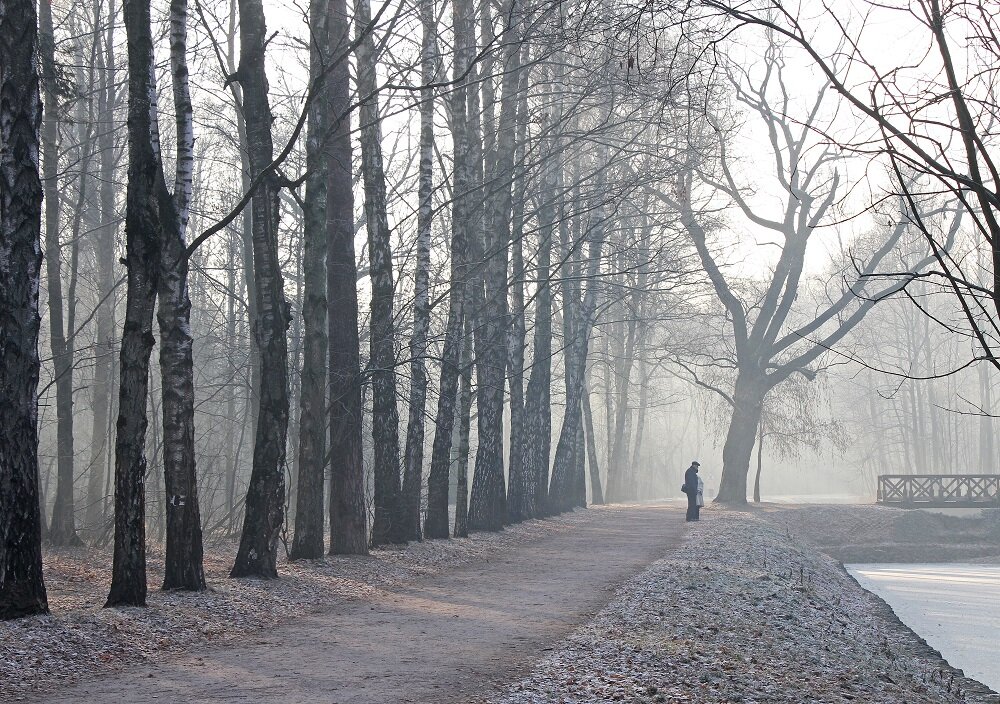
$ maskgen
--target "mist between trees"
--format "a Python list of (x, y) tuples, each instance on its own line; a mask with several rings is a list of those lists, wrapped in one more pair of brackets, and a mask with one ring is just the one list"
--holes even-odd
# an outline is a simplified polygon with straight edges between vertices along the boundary
[[(277, 577), (278, 550), (300, 559), (486, 530), (587, 505), (676, 495), (686, 463), (698, 454), (719, 502), (814, 491), (868, 495), (879, 472), (995, 470), (991, 392), (997, 339), (998, 173), (993, 161), (996, 4), (922, 1), (900, 10), (862, 2), (844, 8), (765, 2), (615, 3), (423, 0), (414, 3), (314, 0), (306, 6), (245, 0), (55, 2), (11, 0), (0, 11), (1, 237), (0, 270), (0, 618), (46, 611), (40, 545), (113, 545), (114, 571), (108, 606), (146, 602), (146, 541), (165, 543), (165, 589), (204, 589), (202, 539), (236, 539), (232, 576)], [(886, 49), (884, 27), (893, 22), (908, 44)]]

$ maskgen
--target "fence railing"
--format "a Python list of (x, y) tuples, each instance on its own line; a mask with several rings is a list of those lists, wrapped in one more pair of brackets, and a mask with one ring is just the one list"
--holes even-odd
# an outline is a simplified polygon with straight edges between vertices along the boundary
[(979, 507), (1000, 506), (1000, 475), (880, 475), (878, 479), (877, 502), (881, 504), (916, 507), (961, 507), (966, 506)]

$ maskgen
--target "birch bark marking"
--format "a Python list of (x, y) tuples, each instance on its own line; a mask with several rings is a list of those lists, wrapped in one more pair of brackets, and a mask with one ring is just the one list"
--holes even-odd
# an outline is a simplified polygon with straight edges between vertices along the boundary
[[(603, 202), (593, 208), (593, 221), (585, 225), (588, 248), (584, 278), (588, 284), (581, 300), (580, 283), (575, 283), (582, 265), (576, 257), (566, 257), (571, 267), (570, 281), (563, 283), (564, 321), (568, 322), (564, 356), (566, 372), (566, 404), (563, 422), (553, 463), (553, 473), (549, 495), (549, 507), (553, 512), (566, 511), (578, 506), (585, 506), (586, 498), (583, 437), (583, 396), (586, 392), (586, 369), (590, 339), (596, 315), (602, 247), (607, 234)], [(603, 170), (597, 178), (597, 197), (601, 198), (605, 192)], [(607, 147), (600, 147), (597, 161), (600, 165), (608, 162)], [(579, 162), (574, 167), (574, 181), (579, 184)]]
[[(526, 389), (525, 406), (525, 473), (532, 484), (521, 516), (526, 519), (544, 515), (547, 500), (551, 446), (551, 377), (552, 333), (551, 252), (558, 194), (556, 190), (559, 145), (557, 136), (548, 136), (542, 146), (538, 222), (539, 231), (537, 244), (535, 278), (538, 288), (535, 298), (533, 348), (533, 357)], [(549, 126), (543, 123), (541, 131), (545, 135)]]
[(174, 190), (171, 198), (165, 198), (160, 213), (163, 243), (160, 262), (158, 319), (160, 334), (160, 360), (162, 399), (164, 479), (166, 503), (166, 550), (163, 589), (205, 590), (206, 586), (203, 568), (202, 532), (198, 494), (195, 451), (193, 345), (190, 323), (191, 307), (188, 285), (188, 262), (185, 253), (185, 240), (192, 194), (194, 158), (193, 109), (190, 94), (186, 53), (187, 41), (187, 0), (170, 0), (170, 58), (177, 144)]
[[(368, 530), (363, 461), (363, 408), (360, 363), (360, 339), (358, 321), (357, 268), (354, 245), (354, 205), (350, 108), (351, 102), (349, 62), (344, 60), (330, 71), (328, 88), (332, 114), (336, 117), (330, 149), (329, 176), (327, 195), (328, 255), (327, 277), (328, 288), (330, 441), (331, 472), (330, 495), (331, 533), (330, 554), (366, 554), (368, 549)], [(347, 0), (330, 0), (331, 32), (341, 54), (351, 38)]]
[(147, 405), (149, 382), (149, 360), (153, 345), (152, 322), (160, 265), (160, 225), (157, 210), (157, 185), (162, 186), (162, 172), (156, 161), (156, 114), (153, 49), (149, 0), (127, 0), (124, 4), (124, 23), (126, 28), (129, 72), (128, 127), (129, 158), (125, 224), (127, 281), (126, 310), (120, 356), (119, 410), (115, 452), (115, 521), (112, 581), (106, 606), (144, 606), (146, 597), (145, 504)]
[(39, 132), (42, 120), (39, 80), (36, 65), (36, 12), (33, 0), (5, 0), (0, 6), (0, 620), (48, 612), (42, 572), (38, 469), (37, 394), (40, 366), (37, 348), (40, 324), (38, 303), (41, 262), (41, 212), (43, 195), (39, 169)]
[(472, 376), (474, 368), (473, 353), (473, 340), (471, 318), (467, 318), (464, 324), (465, 328), (461, 361), (461, 381), (459, 401), (459, 427), (458, 432), (456, 510), (454, 529), (454, 537), (468, 537), (468, 500), (469, 496), (468, 477), (472, 396)]
[[(507, 498), (508, 522), (515, 523), (524, 520), (527, 501), (532, 489), (532, 480), (525, 470), (525, 383), (524, 374), (526, 327), (525, 318), (525, 265), (523, 253), (525, 197), (525, 171), (523, 163), (527, 138), (528, 108), (527, 102), (529, 69), (523, 68), (519, 71), (513, 192), (517, 196), (513, 198), (511, 224), (511, 272), (510, 313), (507, 331), (507, 357), (510, 412), (510, 446), (508, 494)], [(521, 65), (528, 65), (530, 57), (527, 44), (521, 47)]]
[(597, 305), (598, 275), (605, 228), (598, 225), (598, 234), (592, 237), (589, 246), (586, 278), (588, 286), (574, 324), (574, 340), (566, 346), (567, 362), (567, 374), (572, 382), (568, 389), (566, 410), (553, 464), (553, 474), (550, 492), (550, 506), (553, 511), (567, 511), (579, 504), (580, 481), (577, 454), (581, 449), (579, 441), (579, 432), (582, 427), (582, 395), (585, 389), (585, 375), (589, 344)]
[[(466, 211), (470, 185), (468, 158), (467, 100), (468, 84), (466, 73), (471, 61), (472, 48), (468, 40), (468, 26), (471, 21), (469, 4), (464, 0), (453, 2), (454, 46), (453, 77), (455, 85), (449, 96), (453, 149), (453, 185), (449, 306), (439, 383), (439, 393), (430, 472), (428, 479), (428, 501), (425, 533), (428, 538), (447, 538), (449, 534), (448, 489), (459, 380), (462, 374), (463, 333), (467, 311), (466, 257), (467, 217)], [(467, 497), (467, 487), (459, 488), (459, 501), (464, 508)], [(465, 519), (463, 515), (462, 523), (464, 535)], [(466, 496), (460, 495), (465, 488)]]
[[(490, 184), (486, 197), (483, 275), (484, 307), (476, 337), (485, 343), (477, 346), (477, 357), (484, 357), (479, 367), (479, 444), (469, 512), (469, 527), (473, 530), (500, 530), (507, 521), (507, 498), (504, 474), (503, 439), (503, 413), (507, 355), (508, 305), (507, 301), (508, 249), (510, 244), (512, 199), (511, 193), (516, 145), (516, 123), (520, 65), (520, 28), (519, 11), (514, 0), (509, 0), (503, 6), (505, 44), (500, 109), (495, 146), (487, 140), (487, 162), (490, 168), (485, 181)], [(485, 111), (484, 134), (492, 132), (491, 111)], [(486, 76), (486, 84), (493, 79)]]
[(370, 361), (373, 405), (372, 416), (372, 432), (374, 447), (375, 512), (371, 538), (372, 545), (406, 542), (406, 527), (401, 505), (398, 414), (396, 394), (393, 306), (394, 291), (391, 244), (386, 208), (386, 190), (381, 145), (381, 126), (378, 108), (375, 44), (371, 24), (370, 0), (356, 0), (355, 32), (359, 42), (356, 52), (358, 71), (358, 91), (361, 97), (359, 112), (366, 221), (372, 288), (370, 347)]
[(306, 196), (304, 200), (303, 289), (302, 321), (304, 326), (303, 359), (301, 377), (299, 437), (299, 484), (296, 496), (295, 528), (290, 558), (295, 559), (313, 559), (322, 557), (324, 550), (324, 484), (326, 416), (327, 314), (327, 201), (330, 119), (336, 119), (325, 96), (326, 86), (324, 68), (333, 58), (328, 0), (312, 0), (310, 4), (310, 81), (322, 97), (313, 102), (308, 117), (306, 148)]
[[(576, 417), (574, 411), (576, 383), (574, 377), (576, 366), (574, 362), (578, 340), (575, 333), (580, 323), (577, 319), (580, 307), (579, 261), (580, 255), (575, 245), (580, 216), (576, 212), (571, 219), (566, 209), (560, 216), (559, 225), (561, 250), (560, 255), (562, 262), (558, 269), (561, 306), (565, 400), (562, 423), (554, 457), (548, 495), (547, 509), (550, 514), (556, 514), (570, 509), (569, 493), (572, 480), (572, 468), (576, 460), (576, 426), (570, 425)], [(565, 204), (576, 203), (579, 196), (580, 159), (578, 155), (568, 164), (568, 173), (560, 172), (559, 190), (567, 192), (568, 198)], [(579, 127), (579, 119), (571, 115), (568, 119), (570, 132), (574, 132)], [(567, 176), (571, 186), (564, 186)]]
[(422, 481), (425, 428), (424, 423), (427, 389), (426, 353), (430, 316), (429, 285), (430, 255), (433, 215), (434, 88), (428, 87), (435, 81), (436, 52), (435, 0), (421, 0), (420, 13), (423, 33), (421, 57), (422, 82), (425, 86), (421, 91), (420, 114), (417, 255), (415, 275), (415, 294), (413, 320), (413, 331), (410, 342), (411, 371), (409, 409), (404, 465), (403, 490), (403, 517), (407, 539), (421, 539), (420, 512), (420, 497)]
[[(259, 378), (259, 401), (252, 467), (239, 550), (230, 577), (276, 578), (277, 542), (284, 518), (284, 471), (289, 408), (286, 334), (289, 326), (290, 312), (284, 294), (278, 251), (279, 187), (274, 171), (266, 174), (251, 203), (254, 276), (257, 309), (253, 327), (262, 373)], [(251, 180), (257, 178), (273, 161), (272, 116), (269, 103), (265, 62), (266, 28), (262, 0), (239, 0), (241, 54), (239, 68), (226, 80), (239, 82), (242, 87)]]

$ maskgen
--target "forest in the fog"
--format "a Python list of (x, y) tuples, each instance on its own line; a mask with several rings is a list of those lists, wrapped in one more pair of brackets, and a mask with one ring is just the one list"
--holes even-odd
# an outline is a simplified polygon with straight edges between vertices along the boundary
[(203, 589), (202, 541), (233, 539), (233, 576), (276, 577), (279, 551), (301, 560), (429, 538), (461, 536), (595, 504), (677, 496), (686, 464), (700, 458), (709, 494), (729, 503), (814, 493), (872, 497), (877, 474), (995, 472), (998, 456), (992, 416), (997, 344), (1000, 174), (994, 161), (999, 28), (995, 2), (841, 3), (715, 0), (652, 3), (530, 0), (193, 0), (5, 0), (0, 18), (0, 618), (44, 609), (39, 544), (113, 546), (115, 565), (108, 605), (145, 603), (147, 540), (166, 546), (165, 589)]

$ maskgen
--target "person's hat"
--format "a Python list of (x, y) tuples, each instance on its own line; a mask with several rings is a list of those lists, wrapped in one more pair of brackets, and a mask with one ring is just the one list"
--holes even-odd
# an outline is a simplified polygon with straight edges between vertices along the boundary
[(700, 467), (700, 463), (697, 461), (693, 461), (692, 464), (693, 466)]

